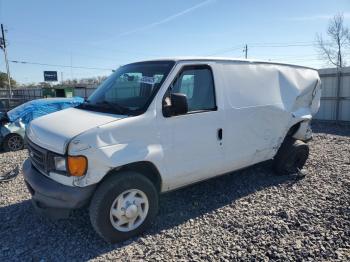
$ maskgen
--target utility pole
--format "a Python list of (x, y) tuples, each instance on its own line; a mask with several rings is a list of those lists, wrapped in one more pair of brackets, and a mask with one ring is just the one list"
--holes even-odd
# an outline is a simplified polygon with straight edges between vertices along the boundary
[(9, 65), (7, 56), (6, 43), (5, 34), (3, 24), (1, 24), (1, 29), (2, 37), (0, 43), (0, 48), (2, 48), (4, 52), (5, 61), (7, 73), (8, 82), (9, 94), (9, 98), (12, 98), (11, 82), (10, 73)]
[(246, 44), (243, 51), (245, 54), (245, 59), (247, 59), (248, 55), (248, 45)]
[(72, 50), (70, 53), (70, 68), (71, 80), (73, 80), (73, 73), (72, 58)]

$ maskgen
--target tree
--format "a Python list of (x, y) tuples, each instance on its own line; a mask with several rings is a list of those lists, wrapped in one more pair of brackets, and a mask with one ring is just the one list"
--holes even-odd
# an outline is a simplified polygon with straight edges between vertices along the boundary
[[(0, 88), (7, 88), (8, 86), (8, 78), (6, 73), (0, 71)], [(13, 86), (14, 88), (17, 84), (15, 80), (11, 78), (10, 79), (12, 88)]]
[(348, 46), (350, 46), (350, 33), (349, 28), (344, 26), (344, 18), (343, 14), (336, 14), (330, 21), (328, 26), (327, 33), (328, 38), (327, 41), (324, 40), (322, 35), (320, 34), (317, 35), (317, 46), (320, 52), (321, 56), (325, 58), (327, 62), (334, 65), (338, 68), (344, 67), (346, 63), (345, 58), (345, 54), (344, 49)]
[(52, 86), (47, 82), (39, 82), (37, 85), (37, 87), (44, 88), (49, 88)]

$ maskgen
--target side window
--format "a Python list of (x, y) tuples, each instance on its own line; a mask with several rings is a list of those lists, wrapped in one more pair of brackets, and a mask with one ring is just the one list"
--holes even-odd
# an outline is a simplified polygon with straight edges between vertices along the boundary
[(211, 69), (207, 66), (190, 66), (184, 68), (178, 77), (175, 81), (172, 87), (171, 93), (181, 93), (186, 95), (187, 99), (189, 112), (205, 110), (216, 110), (215, 95), (214, 84), (213, 77)]
[(179, 92), (185, 94), (187, 97), (187, 99), (192, 99), (193, 95), (194, 83), (194, 75), (192, 74), (186, 74), (182, 76), (180, 89)]

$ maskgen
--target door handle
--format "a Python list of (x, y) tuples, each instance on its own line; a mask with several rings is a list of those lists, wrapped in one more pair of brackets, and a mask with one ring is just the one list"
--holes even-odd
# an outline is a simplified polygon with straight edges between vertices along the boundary
[(223, 132), (222, 128), (219, 128), (217, 131), (217, 136), (218, 140), (222, 140), (223, 136)]

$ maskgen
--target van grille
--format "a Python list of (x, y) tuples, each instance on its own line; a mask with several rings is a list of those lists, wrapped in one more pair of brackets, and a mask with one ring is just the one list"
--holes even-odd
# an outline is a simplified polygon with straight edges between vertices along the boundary
[(33, 165), (41, 172), (45, 174), (47, 174), (47, 159), (48, 151), (45, 149), (38, 146), (33, 143), (28, 139), (27, 140), (27, 144), (29, 152), (29, 156)]

